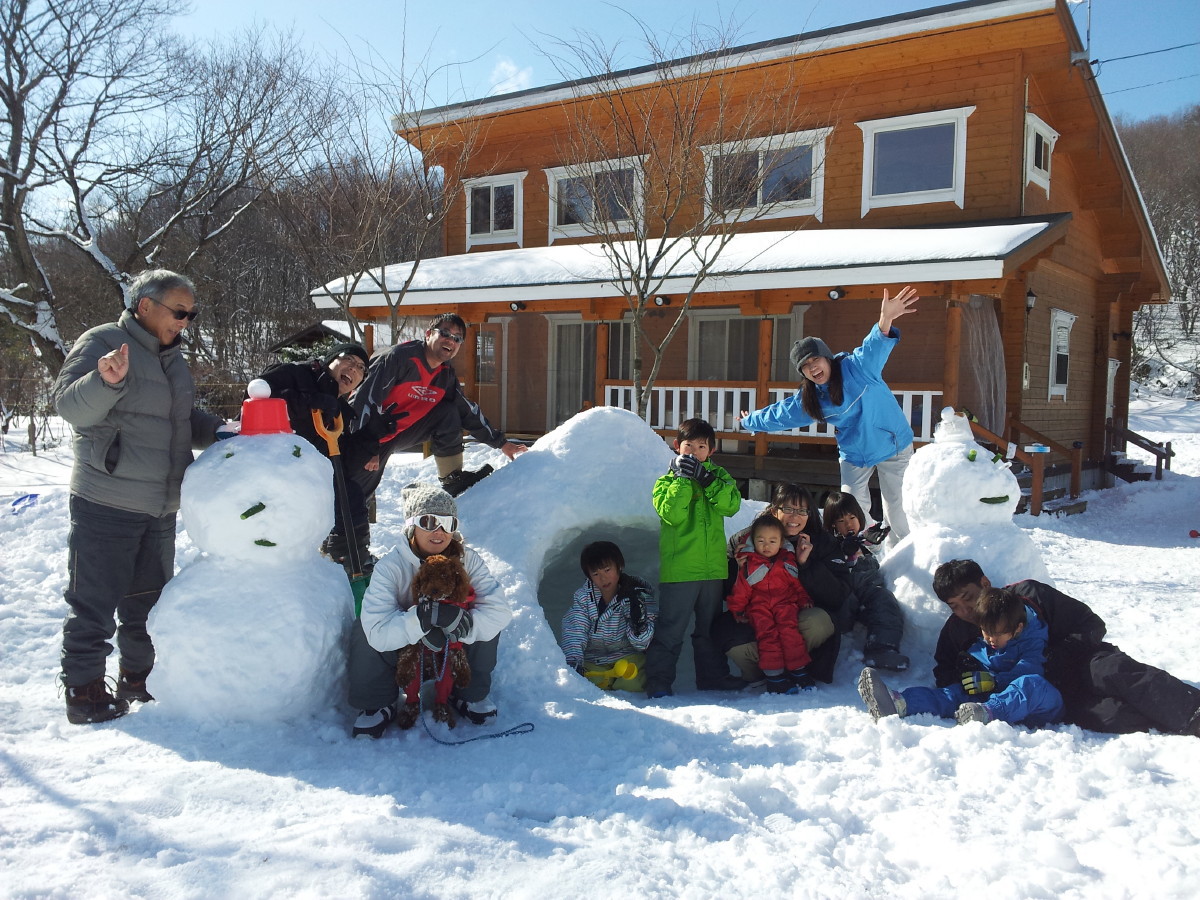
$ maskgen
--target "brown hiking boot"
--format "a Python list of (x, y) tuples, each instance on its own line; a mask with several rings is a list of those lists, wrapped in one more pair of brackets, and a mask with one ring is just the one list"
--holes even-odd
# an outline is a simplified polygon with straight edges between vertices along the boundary
[(110, 694), (103, 676), (83, 686), (66, 686), (66, 704), (68, 721), (72, 724), (88, 724), (104, 722), (124, 716), (129, 710), (128, 700), (117, 698)]
[(133, 701), (141, 703), (153, 702), (155, 698), (147, 691), (147, 680), (150, 670), (142, 672), (131, 672), (121, 667), (115, 694), (116, 700)]

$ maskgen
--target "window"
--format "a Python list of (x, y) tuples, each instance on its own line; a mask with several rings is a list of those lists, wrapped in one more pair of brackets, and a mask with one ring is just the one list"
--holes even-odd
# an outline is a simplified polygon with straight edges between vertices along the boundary
[(479, 331), (476, 340), (477, 349), (476, 358), (476, 384), (495, 384), (497, 380), (496, 351), (496, 334), (491, 331)]
[(1051, 320), (1050, 374), (1049, 381), (1048, 399), (1059, 397), (1066, 400), (1069, 369), (1070, 335), (1076, 316), (1059, 309), (1051, 309)]
[(820, 220), (823, 214), (823, 182), (825, 142), (832, 128), (773, 136), (756, 140), (727, 143), (702, 148), (706, 167), (706, 206), (710, 212), (717, 211), (727, 221), (802, 215), (812, 215)]
[(864, 155), (861, 214), (865, 216), (873, 208), (951, 201), (960, 207), (964, 207), (966, 155), (966, 121), (976, 107), (971, 106), (958, 109), (887, 118), (857, 123), (864, 135)]
[(641, 158), (627, 158), (577, 166), (556, 167), (546, 170), (551, 207), (550, 212), (549, 240), (552, 244), (556, 238), (599, 235), (630, 230), (633, 221), (641, 215), (643, 176)]
[(595, 393), (596, 323), (582, 321), (578, 314), (553, 314), (546, 317), (550, 320), (550, 336), (548, 382), (548, 428), (553, 429), (582, 410), (585, 405), (594, 401)]
[[(753, 382), (757, 380), (759, 319), (742, 316), (736, 312), (721, 309), (703, 310), (692, 309), (689, 313), (689, 344), (688, 379), (695, 381), (732, 381)], [(788, 382), (797, 378), (790, 365), (789, 354), (794, 334), (799, 334), (805, 305), (796, 308), (791, 316), (773, 317), (773, 332), (770, 380)]]
[(1040, 118), (1032, 113), (1027, 113), (1026, 118), (1025, 174), (1027, 184), (1032, 182), (1043, 188), (1048, 194), (1050, 189), (1051, 159), (1053, 149), (1059, 134)]
[(504, 243), (515, 243), (522, 246), (523, 181), (527, 173), (522, 172), (464, 180), (467, 203), (467, 226), (466, 249), (470, 250), (473, 245)]

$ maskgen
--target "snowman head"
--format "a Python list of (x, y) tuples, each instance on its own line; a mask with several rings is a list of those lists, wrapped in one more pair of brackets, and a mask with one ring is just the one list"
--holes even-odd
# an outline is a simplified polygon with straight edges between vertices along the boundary
[(258, 564), (288, 563), (317, 553), (321, 541), (333, 525), (334, 501), (331, 464), (312, 444), (293, 434), (266, 434), (236, 437), (210, 446), (187, 470), (182, 486), (181, 507), (185, 528), (199, 548), (210, 555)]
[(903, 484), (903, 506), (912, 525), (972, 526), (1009, 523), (1019, 500), (1019, 487), (1016, 479), (1004, 461), (975, 441), (968, 420), (946, 407), (936, 431), (934, 441), (916, 451), (906, 471)]

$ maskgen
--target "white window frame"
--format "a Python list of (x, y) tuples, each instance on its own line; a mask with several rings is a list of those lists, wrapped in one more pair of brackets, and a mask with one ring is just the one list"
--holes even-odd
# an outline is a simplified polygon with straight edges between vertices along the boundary
[[(871, 209), (953, 201), (961, 209), (965, 205), (965, 193), (967, 118), (976, 110), (975, 105), (958, 108), (879, 119), (855, 123), (863, 131), (864, 147), (861, 216), (865, 217)], [(955, 137), (952, 185), (945, 188), (880, 195), (871, 194), (875, 164), (875, 138), (879, 133), (909, 130), (947, 124), (955, 125)]]
[[(1058, 132), (1035, 114), (1027, 112), (1025, 135), (1025, 170), (1026, 184), (1033, 183), (1043, 188), (1049, 196), (1051, 176), (1050, 164), (1052, 160), (1054, 146), (1059, 136)], [(1040, 136), (1047, 147), (1046, 156), (1048, 165), (1044, 170), (1038, 167), (1035, 162), (1036, 139)]]
[[(1070, 336), (1077, 316), (1058, 308), (1052, 308), (1050, 319), (1050, 337), (1048, 383), (1048, 401), (1058, 397), (1066, 401), (1070, 370)], [(1061, 383), (1057, 379), (1057, 359), (1060, 355), (1067, 356), (1067, 376)], [(1064, 327), (1066, 331), (1066, 345), (1064, 353), (1060, 353), (1058, 349), (1058, 331)]]
[[(700, 363), (698, 357), (700, 322), (705, 321), (727, 321), (748, 319), (737, 308), (726, 307), (690, 309), (688, 313), (688, 348), (697, 348), (697, 352), (689, 352), (687, 363), (687, 380), (698, 382), (703, 381), (703, 373), (699, 371)], [(793, 342), (800, 339), (797, 335), (803, 335), (803, 326), (804, 314), (810, 307), (805, 304), (798, 304), (788, 313), (765, 316), (777, 322), (789, 322)], [(787, 358), (787, 348), (784, 348), (784, 358), (779, 363), (786, 368), (790, 362)], [(769, 381), (775, 381), (775, 366), (772, 365)], [(754, 316), (753, 320), (756, 324), (764, 316)], [(727, 357), (729, 346), (727, 341), (725, 347)]]
[[(469, 251), (473, 246), (516, 243), (518, 247), (523, 246), (523, 183), (528, 171), (485, 176), (463, 180), (465, 199), (466, 250)], [(497, 231), (493, 230), (487, 234), (473, 235), (471, 230), (472, 222), (471, 215), (472, 189), (480, 187), (492, 187), (512, 185), (514, 189), (514, 228)], [(494, 210), (494, 191), (493, 193), (493, 212)]]
[[(548, 185), (548, 243), (553, 244), (556, 239), (580, 237), (597, 237), (606, 235), (604, 229), (581, 224), (557, 225), (557, 198), (559, 181), (584, 177), (590, 177), (607, 172), (613, 172), (628, 168), (633, 171), (634, 199), (636, 223), (640, 225), (644, 210), (644, 156), (633, 156), (590, 163), (554, 167), (545, 169)], [(635, 220), (624, 220), (631, 222), (628, 229), (620, 229), (620, 223), (611, 223), (619, 228), (615, 233), (632, 233)]]
[[(718, 221), (731, 222), (810, 215), (819, 221), (823, 221), (823, 197), (826, 142), (834, 128), (822, 128), (705, 146), (701, 148), (705, 165), (705, 208), (707, 216), (716, 216)], [(714, 208), (715, 159), (726, 155), (755, 152), (759, 157), (760, 173), (763, 153), (797, 149), (808, 146), (812, 152), (812, 174), (810, 182), (810, 198), (805, 200), (775, 202), (764, 207), (761, 201), (757, 206), (722, 212)], [(762, 186), (760, 182), (757, 195), (761, 198)]]

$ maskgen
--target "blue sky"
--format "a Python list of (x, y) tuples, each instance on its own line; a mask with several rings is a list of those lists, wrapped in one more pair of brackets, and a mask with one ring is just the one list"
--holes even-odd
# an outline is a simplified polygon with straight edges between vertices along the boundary
[[(204, 0), (195, 0), (193, 11), (175, 22), (180, 33), (205, 38), (226, 34), (257, 23), (295, 31), (305, 44), (319, 50), (363, 56), (368, 47), (398, 68), (405, 45), (409, 60), (427, 56), (429, 68), (445, 66), (434, 85), (433, 105), (551, 83), (561, 80), (538, 46), (547, 42), (544, 36), (569, 37), (577, 30), (596, 31), (609, 45), (621, 41), (623, 63), (638, 65), (639, 36), (634, 22), (621, 9), (633, 9), (658, 35), (685, 34), (693, 20), (708, 27), (733, 20), (741, 43), (773, 38), (939, 5), (929, 0), (761, 0), (736, 3), (711, 0), (641, 0), (612, 4), (587, 0), (505, 0), (499, 3), (470, 0), (412, 3), (405, 23), (404, 0)], [(1137, 118), (1176, 112), (1200, 101), (1200, 45), (1124, 60), (1115, 59), (1200, 41), (1200, 0), (1092, 0), (1090, 58), (1101, 60), (1098, 79), (1112, 113)], [(1087, 4), (1072, 5), (1081, 35), (1087, 30)]]

